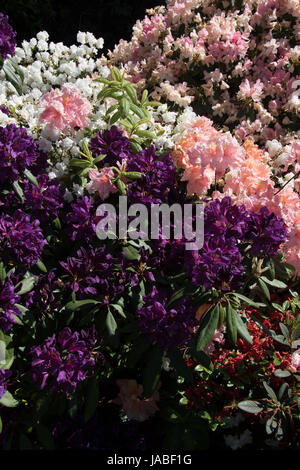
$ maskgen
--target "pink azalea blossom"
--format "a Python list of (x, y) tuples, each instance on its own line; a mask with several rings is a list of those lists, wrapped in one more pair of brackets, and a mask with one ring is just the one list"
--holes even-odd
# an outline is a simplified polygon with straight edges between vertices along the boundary
[(225, 340), (223, 332), (225, 331), (225, 327), (223, 325), (220, 329), (216, 329), (213, 337), (211, 341), (205, 346), (204, 351), (206, 354), (210, 354), (215, 351), (215, 343), (224, 344), (225, 342)]
[(143, 390), (143, 385), (137, 384), (136, 380), (126, 379), (120, 379), (116, 381), (116, 382), (120, 390), (118, 397), (112, 402), (122, 405), (124, 411), (129, 419), (132, 419), (141, 422), (147, 420), (151, 416), (155, 414), (158, 409), (156, 402), (159, 400), (159, 394), (157, 389), (151, 397), (147, 398), (142, 398)]
[(291, 361), (291, 369), (293, 372), (297, 372), (300, 367), (300, 348), (299, 348), (292, 354)]
[(89, 123), (88, 115), (91, 114), (92, 108), (88, 100), (82, 97), (80, 90), (75, 90), (65, 86), (61, 90), (53, 89), (47, 93), (42, 98), (42, 104), (43, 110), (40, 116), (40, 121), (47, 123), (50, 128), (58, 129), (66, 133), (70, 130), (74, 132), (75, 128), (82, 128), (88, 125)]
[(110, 181), (114, 176), (113, 170), (109, 167), (104, 167), (100, 172), (94, 168), (89, 171), (89, 178), (91, 179), (92, 183), (89, 189), (90, 192), (94, 191), (98, 192), (102, 200), (108, 199), (109, 194), (119, 192), (115, 185)]

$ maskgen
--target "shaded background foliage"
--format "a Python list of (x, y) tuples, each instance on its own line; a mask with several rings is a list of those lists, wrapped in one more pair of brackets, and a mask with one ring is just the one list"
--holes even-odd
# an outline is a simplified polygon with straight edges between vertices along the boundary
[(89, 0), (85, 2), (78, 3), (73, 0), (0, 0), (0, 11), (8, 15), (10, 23), (17, 32), (17, 40), (18, 46), (24, 39), (28, 40), (37, 34), (40, 30), (45, 30), (49, 33), (51, 41), (64, 43), (68, 45), (76, 43), (76, 36), (78, 31), (91, 32), (97, 37), (104, 37), (104, 51), (111, 50), (120, 39), (130, 39), (133, 26), (137, 19), (143, 19), (145, 15), (145, 10), (166, 3), (162, 0)]

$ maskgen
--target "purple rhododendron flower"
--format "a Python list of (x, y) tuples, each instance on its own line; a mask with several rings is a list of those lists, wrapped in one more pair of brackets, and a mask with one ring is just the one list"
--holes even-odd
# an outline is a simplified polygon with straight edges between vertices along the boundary
[(96, 231), (97, 219), (98, 219), (95, 215), (96, 210), (94, 206), (91, 198), (85, 196), (82, 198), (78, 198), (77, 201), (71, 204), (72, 211), (67, 214), (65, 219), (67, 227), (66, 226), (66, 231), (71, 237), (71, 241), (80, 240), (85, 240), (88, 244), (96, 235)]
[(20, 209), (19, 209), (14, 212), (13, 216), (6, 215), (0, 216), (0, 241), (1, 243), (0, 252), (5, 260), (11, 256), (16, 257), (19, 262), (28, 266), (29, 267), (36, 264), (42, 253), (44, 245), (47, 243), (40, 228), (40, 223), (38, 220), (30, 221), (30, 217)]
[(198, 252), (195, 251), (187, 252), (186, 259), (187, 272), (191, 275), (192, 283), (197, 286), (202, 285), (207, 289), (214, 287), (223, 290), (229, 290), (232, 288), (238, 288), (242, 283), (244, 268), (242, 262), (242, 256), (239, 250), (235, 239), (232, 237), (226, 240), (224, 236), (218, 237), (211, 237), (206, 240), (202, 249)]
[(279, 218), (273, 213), (269, 213), (269, 209), (265, 206), (261, 208), (259, 213), (250, 212), (250, 219), (248, 224), (247, 239), (252, 241), (251, 254), (256, 255), (261, 253), (265, 256), (276, 255), (281, 244), (285, 242), (287, 238), (287, 233), (283, 219)]
[(14, 316), (18, 316), (22, 314), (21, 310), (17, 306), (20, 300), (20, 296), (15, 292), (15, 287), (11, 279), (7, 278), (0, 289), (0, 328), (5, 332), (9, 331), (14, 323), (16, 322)]
[(15, 182), (27, 167), (34, 174), (46, 166), (47, 155), (39, 150), (38, 146), (38, 142), (28, 135), (26, 129), (20, 128), (13, 124), (10, 124), (5, 127), (0, 127), (0, 184)]
[(51, 269), (48, 273), (44, 274), (40, 274), (34, 286), (33, 290), (26, 294), (25, 299), (25, 305), (28, 309), (31, 305), (31, 308), (36, 309), (43, 312), (50, 311), (57, 307), (59, 303), (56, 298), (54, 292), (58, 287), (58, 282), (57, 278), (56, 269)]
[(175, 348), (187, 343), (191, 338), (192, 330), (198, 323), (195, 317), (195, 308), (191, 303), (189, 298), (183, 298), (170, 309), (166, 309), (166, 305), (169, 297), (163, 289), (159, 291), (153, 286), (151, 294), (144, 297), (144, 304), (142, 308), (138, 309), (137, 313), (138, 317), (138, 324), (141, 330), (149, 339), (153, 343), (157, 342), (164, 350), (170, 347)]
[(32, 216), (43, 222), (47, 221), (49, 218), (53, 219), (57, 217), (60, 209), (63, 207), (63, 200), (64, 192), (61, 187), (59, 181), (56, 179), (49, 179), (47, 174), (37, 175), (38, 187), (34, 185), (26, 180), (24, 182), (24, 193), (25, 205), (31, 209)]
[(142, 172), (142, 177), (129, 184), (127, 195), (131, 202), (150, 203), (156, 203), (160, 204), (167, 196), (169, 192), (169, 188), (175, 184), (175, 178), (176, 174), (174, 165), (170, 154), (166, 155), (163, 157), (155, 152), (155, 147), (151, 145), (149, 148), (141, 151), (128, 160), (126, 171)]
[(7, 380), (12, 374), (13, 373), (9, 370), (0, 369), (0, 400), (5, 393), (6, 393), (7, 389)]
[(47, 338), (41, 346), (35, 346), (31, 349), (32, 361), (32, 374), (34, 382), (38, 385), (39, 389), (43, 389), (49, 381), (50, 387), (52, 391), (60, 391), (66, 394), (70, 393), (75, 390), (78, 383), (86, 379), (93, 366), (95, 366), (95, 359), (93, 356), (94, 350), (97, 344), (97, 339), (95, 329), (83, 330), (80, 333), (76, 332), (72, 333), (70, 328), (66, 327), (59, 333)]
[(89, 246), (86, 250), (82, 247), (77, 252), (77, 257), (69, 257), (66, 262), (59, 262), (66, 273), (65, 280), (65, 285), (71, 288), (73, 292), (77, 292), (77, 297), (81, 299), (88, 295), (97, 295), (102, 297), (104, 303), (107, 304), (112, 299), (124, 291), (125, 275), (120, 271), (114, 272), (114, 264), (121, 261), (113, 258), (111, 254), (105, 252), (105, 248), (101, 247), (96, 251)]
[(122, 131), (117, 128), (116, 126), (112, 126), (109, 130), (105, 130), (102, 134), (99, 130), (96, 137), (91, 139), (90, 146), (91, 152), (96, 156), (101, 154), (106, 155), (106, 158), (102, 160), (101, 165), (105, 164), (114, 165), (119, 161), (120, 162), (131, 155), (131, 149), (129, 139), (123, 135)]
[(225, 197), (220, 201), (216, 200), (206, 205), (204, 210), (205, 224), (205, 233), (217, 236), (223, 235), (227, 238), (234, 236), (235, 238), (244, 239), (247, 227), (248, 217), (248, 213), (244, 205), (239, 206), (233, 203), (230, 197)]
[(16, 33), (8, 22), (8, 16), (0, 12), (0, 54), (3, 60), (5, 60), (6, 59), (8, 55), (13, 55), (15, 50), (16, 45), (15, 36), (16, 38)]

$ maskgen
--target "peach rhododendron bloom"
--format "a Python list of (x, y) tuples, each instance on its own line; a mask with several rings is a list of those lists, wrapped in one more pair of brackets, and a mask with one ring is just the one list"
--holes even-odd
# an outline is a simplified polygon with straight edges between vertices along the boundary
[(66, 133), (71, 129), (73, 131), (77, 128), (82, 128), (88, 125), (89, 123), (88, 115), (91, 114), (92, 108), (90, 102), (86, 99), (82, 97), (80, 90), (75, 90), (65, 86), (61, 90), (57, 89), (53, 89), (47, 93), (42, 98), (42, 102), (43, 110), (40, 116), (40, 121), (47, 123), (50, 128), (58, 129)]
[(143, 390), (143, 385), (137, 384), (136, 380), (126, 379), (120, 379), (116, 381), (116, 382), (120, 389), (120, 392), (117, 398), (112, 402), (122, 405), (124, 411), (129, 419), (133, 419), (141, 422), (147, 420), (151, 416), (155, 414), (158, 409), (156, 402), (159, 400), (159, 394), (157, 390), (154, 393), (150, 398), (142, 398)]
[(188, 181), (187, 189), (188, 195), (196, 194), (199, 196), (203, 195), (214, 181), (223, 177), (227, 169), (237, 169), (243, 164), (245, 157), (245, 150), (229, 132), (224, 133), (219, 131), (214, 128), (211, 121), (205, 117), (201, 117), (190, 126), (176, 145), (172, 154), (175, 163), (177, 167), (181, 167), (185, 169), (182, 179), (184, 181)]
[(100, 171), (92, 168), (89, 172), (89, 178), (91, 179), (92, 183), (88, 190), (91, 192), (96, 190), (99, 194), (101, 199), (103, 200), (107, 199), (110, 194), (118, 192), (118, 190), (115, 185), (110, 181), (114, 176), (113, 170), (109, 167), (105, 167)]

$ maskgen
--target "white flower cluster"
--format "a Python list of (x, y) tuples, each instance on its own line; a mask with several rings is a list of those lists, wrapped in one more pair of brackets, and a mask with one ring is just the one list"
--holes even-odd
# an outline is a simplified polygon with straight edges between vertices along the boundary
[[(26, 127), (28, 132), (34, 137), (40, 139), (40, 149), (49, 153), (49, 162), (52, 167), (49, 174), (51, 178), (61, 177), (69, 171), (69, 162), (71, 158), (78, 157), (84, 140), (88, 143), (86, 136), (90, 133), (97, 130), (103, 131), (109, 127), (105, 115), (108, 108), (115, 100), (109, 99), (100, 105), (97, 97), (104, 85), (94, 79), (98, 77), (106, 78), (110, 77), (110, 71), (108, 67), (100, 63), (99, 52), (103, 47), (103, 38), (98, 39), (88, 32), (79, 32), (77, 36), (78, 45), (66, 46), (62, 43), (49, 42), (49, 36), (46, 31), (42, 31), (29, 41), (23, 41), (21, 47), (16, 48), (14, 59), (18, 64), (24, 75), (23, 93), (20, 97), (10, 82), (5, 79), (4, 71), (0, 71), (0, 105), (8, 107), (11, 111), (9, 116), (0, 111), (0, 127), (12, 123)], [(73, 134), (68, 135), (44, 125), (39, 120), (41, 112), (41, 97), (53, 88), (61, 88), (65, 86), (79, 90), (84, 98), (91, 102), (93, 110), (88, 129), (83, 129)], [(168, 111), (168, 105), (164, 104), (156, 108), (149, 107), (150, 120), (149, 124), (144, 124), (140, 129), (150, 129), (161, 134), (154, 141), (158, 151), (168, 151), (172, 149), (178, 137), (186, 127), (186, 123), (197, 117), (190, 107), (186, 108), (182, 114)], [(74, 185), (73, 191), (77, 194), (83, 190)], [(115, 125), (123, 128), (118, 120)]]

